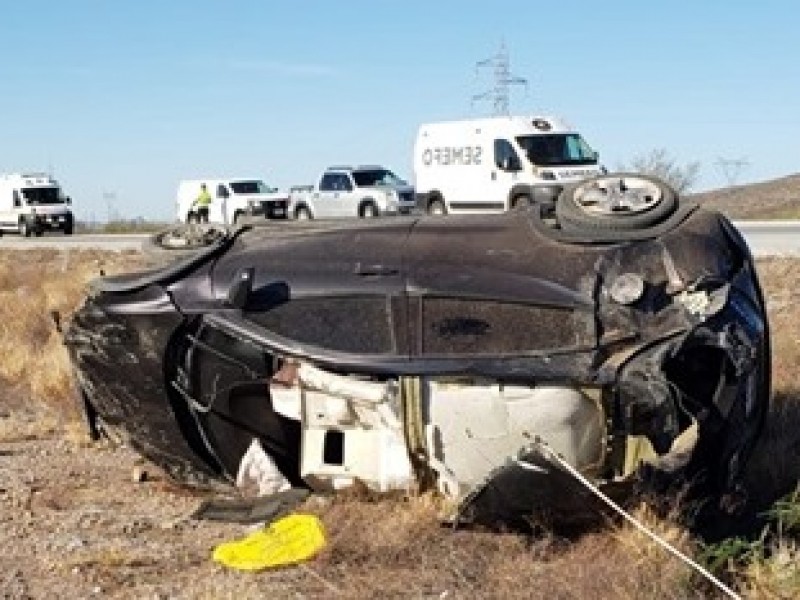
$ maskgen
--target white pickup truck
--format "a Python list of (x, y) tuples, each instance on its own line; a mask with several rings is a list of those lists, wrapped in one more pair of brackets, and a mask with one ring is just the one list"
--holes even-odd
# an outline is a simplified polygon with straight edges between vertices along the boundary
[(290, 198), (289, 211), (291, 216), (297, 219), (328, 218), (333, 217), (375, 217), (383, 215), (408, 214), (415, 208), (416, 201), (414, 188), (401, 179), (391, 171), (381, 166), (336, 166), (325, 169), (315, 186), (296, 186), (290, 190)]
[(200, 220), (196, 210), (195, 201), (199, 194), (202, 184), (204, 184), (212, 198), (208, 218), (209, 222), (230, 225), (236, 224), (243, 217), (262, 217), (266, 219), (287, 219), (288, 195), (265, 184), (260, 178), (229, 178), (223, 179), (186, 180), (179, 182), (176, 198), (177, 221), (184, 223), (192, 223)]

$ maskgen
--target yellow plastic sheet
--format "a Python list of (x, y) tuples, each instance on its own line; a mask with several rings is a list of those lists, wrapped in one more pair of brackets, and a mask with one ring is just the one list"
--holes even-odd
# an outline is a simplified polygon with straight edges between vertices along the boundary
[(310, 559), (326, 545), (323, 525), (315, 515), (294, 514), (275, 521), (266, 528), (253, 532), (242, 539), (221, 544), (214, 549), (212, 557), (215, 561), (231, 568), (246, 571), (253, 571), (290, 565)]

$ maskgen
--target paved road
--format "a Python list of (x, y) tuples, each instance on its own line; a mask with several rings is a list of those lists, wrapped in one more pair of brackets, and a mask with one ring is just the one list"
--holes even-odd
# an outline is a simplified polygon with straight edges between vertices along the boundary
[[(145, 234), (87, 234), (68, 236), (57, 234), (47, 235), (37, 238), (24, 238), (11, 234), (0, 236), (0, 248), (46, 248), (81, 249), (88, 248), (117, 251), (130, 249), (141, 250), (143, 243), (149, 236)], [(756, 256), (800, 256), (800, 221), (740, 221), (735, 223), (744, 236)]]
[(744, 236), (754, 255), (759, 256), (800, 256), (800, 221), (742, 221), (734, 223)]
[(0, 248), (16, 249), (33, 248), (87, 249), (96, 249), (117, 251), (126, 250), (141, 250), (143, 243), (149, 236), (148, 234), (79, 234), (68, 236), (57, 233), (52, 234), (46, 234), (40, 237), (23, 238), (13, 234), (4, 234), (0, 239)]

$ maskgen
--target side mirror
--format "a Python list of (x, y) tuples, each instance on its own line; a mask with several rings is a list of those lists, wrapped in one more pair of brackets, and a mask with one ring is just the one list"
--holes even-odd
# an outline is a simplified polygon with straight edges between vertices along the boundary
[(17, 208), (21, 207), (21, 202), (19, 198), (15, 198), (14, 201), (14, 207)]
[(65, 199), (65, 203), (68, 205), (71, 205), (71, 199), (68, 195)]
[(252, 292), (254, 273), (254, 267), (248, 267), (237, 270), (229, 288), (226, 301), (228, 305), (234, 308), (243, 309), (247, 303), (248, 298)]

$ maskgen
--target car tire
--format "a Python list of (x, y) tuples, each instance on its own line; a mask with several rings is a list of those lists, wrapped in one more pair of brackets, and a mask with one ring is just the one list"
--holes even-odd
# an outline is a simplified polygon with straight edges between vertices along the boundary
[(199, 217), (197, 214), (193, 213), (189, 213), (186, 220), (187, 224), (195, 224), (199, 223)]
[(359, 213), (359, 217), (364, 218), (374, 218), (378, 217), (380, 213), (376, 205), (372, 202), (367, 202), (360, 207)]
[(183, 258), (194, 254), (228, 237), (231, 232), (226, 226), (214, 224), (180, 224), (151, 235), (143, 245), (143, 252), (148, 258), (157, 263)]
[(313, 217), (311, 213), (308, 208), (304, 206), (299, 206), (295, 211), (295, 216), (294, 214), (296, 220), (311, 220)]
[(558, 197), (556, 204), (556, 217), (559, 224), (564, 231), (594, 233), (645, 229), (659, 225), (674, 213), (678, 205), (677, 193), (661, 180), (651, 176), (635, 173), (611, 173), (592, 178), (567, 186)]
[(512, 210), (525, 210), (529, 209), (532, 205), (532, 201), (530, 196), (526, 195), (519, 195), (514, 198), (512, 204)]
[(446, 215), (447, 211), (446, 206), (442, 198), (435, 198), (429, 202), (427, 210), (428, 214), (433, 215)]

